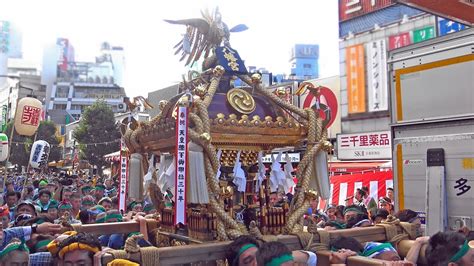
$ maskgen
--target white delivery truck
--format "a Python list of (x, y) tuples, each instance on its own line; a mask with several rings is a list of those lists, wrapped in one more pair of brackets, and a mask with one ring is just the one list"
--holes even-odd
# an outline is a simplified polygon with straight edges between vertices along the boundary
[(389, 52), (388, 59), (392, 140), (395, 196), (397, 209), (410, 209), (426, 215), (426, 235), (432, 235), (438, 231), (455, 230), (465, 225), (473, 231), (474, 207), (474, 28), (466, 30), (412, 45)]

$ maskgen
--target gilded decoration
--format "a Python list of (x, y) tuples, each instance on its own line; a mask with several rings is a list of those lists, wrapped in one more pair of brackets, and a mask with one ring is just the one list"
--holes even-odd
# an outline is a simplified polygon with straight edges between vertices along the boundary
[(231, 106), (238, 112), (242, 114), (249, 114), (255, 111), (256, 107), (256, 104), (254, 99), (251, 94), (246, 91), (242, 89), (235, 88), (230, 90), (229, 90), (227, 94), (227, 99)]

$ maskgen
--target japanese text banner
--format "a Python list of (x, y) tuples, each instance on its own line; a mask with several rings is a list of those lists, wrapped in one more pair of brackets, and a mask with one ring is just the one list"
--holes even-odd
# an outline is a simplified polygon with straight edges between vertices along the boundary
[(355, 46), (351, 46), (346, 49), (347, 86), (348, 108), (348, 113), (360, 113), (366, 111), (365, 96), (365, 70), (364, 45), (356, 45)]
[(175, 183), (175, 224), (181, 223), (185, 225), (186, 223), (186, 183), (188, 167), (188, 155), (188, 108), (180, 106), (178, 109), (176, 121), (176, 160)]

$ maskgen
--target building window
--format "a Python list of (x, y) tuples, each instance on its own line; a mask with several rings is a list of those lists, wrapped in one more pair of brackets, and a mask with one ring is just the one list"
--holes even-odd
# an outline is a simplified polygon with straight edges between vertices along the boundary
[(57, 87), (56, 92), (56, 93), (55, 97), (60, 98), (66, 98), (68, 97), (69, 87)]
[(308, 69), (312, 68), (312, 65), (310, 64), (303, 64), (304, 69), (305, 68), (309, 68)]
[(81, 105), (72, 104), (71, 106), (71, 110), (82, 110), (83, 106)]
[(58, 110), (66, 110), (67, 105), (65, 104), (54, 104), (54, 105), (53, 109)]
[(72, 117), (77, 121), (80, 119), (81, 115), (82, 114), (72, 114)]

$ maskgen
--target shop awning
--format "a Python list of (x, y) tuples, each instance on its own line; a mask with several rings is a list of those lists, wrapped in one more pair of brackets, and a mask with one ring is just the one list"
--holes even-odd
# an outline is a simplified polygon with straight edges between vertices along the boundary
[(119, 162), (120, 160), (120, 151), (118, 151), (108, 154), (104, 155), (103, 157), (106, 161), (111, 162)]

